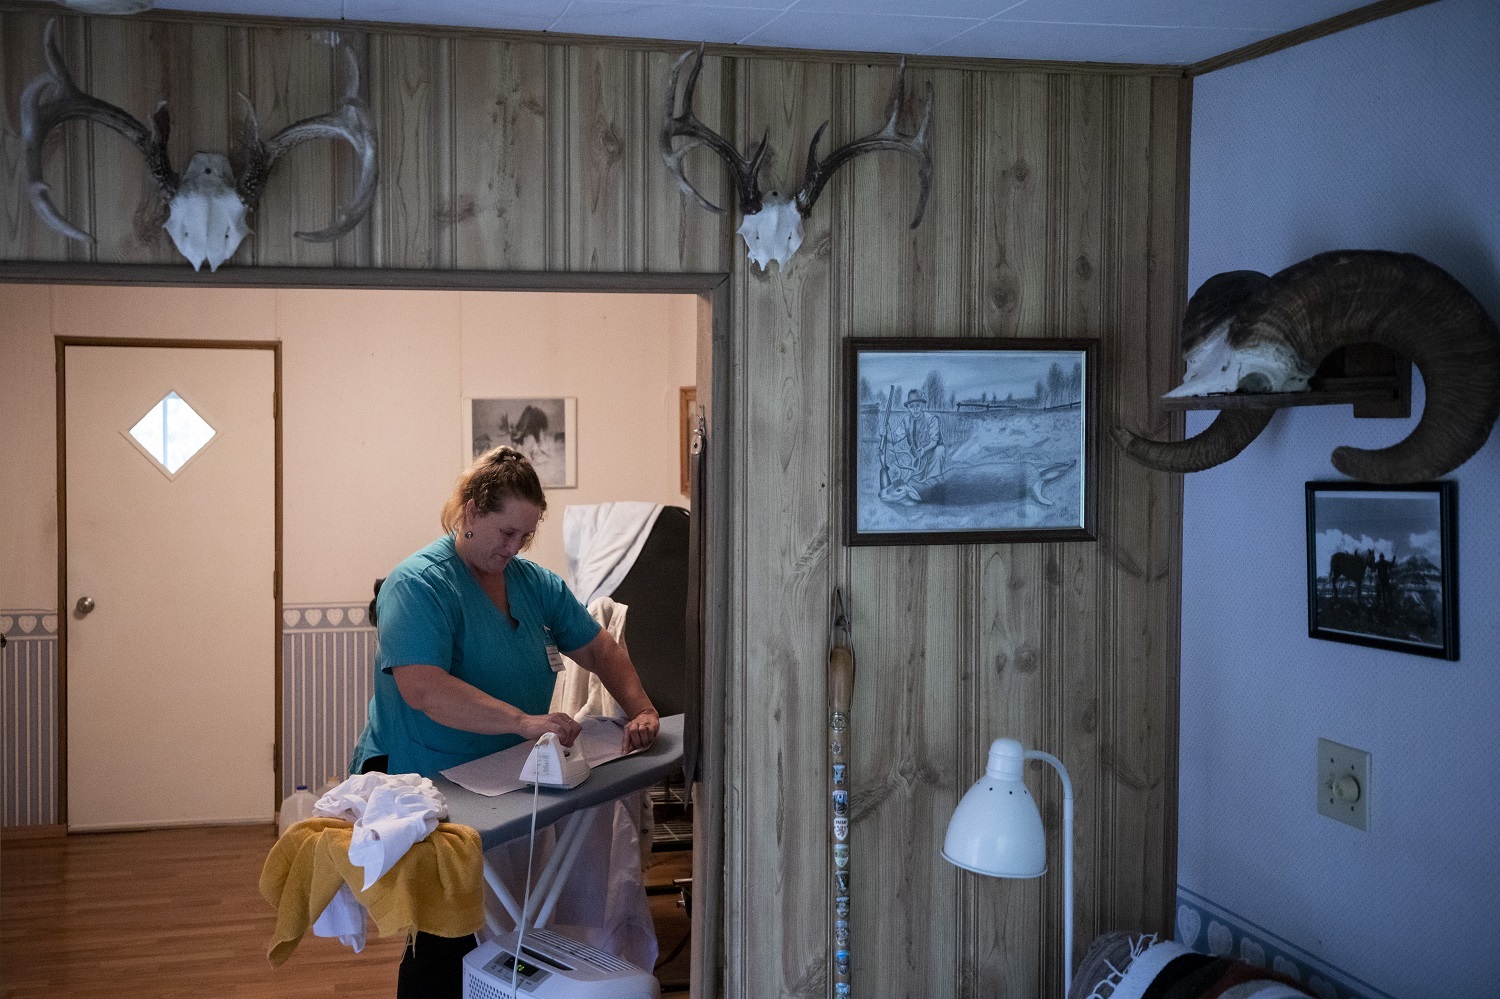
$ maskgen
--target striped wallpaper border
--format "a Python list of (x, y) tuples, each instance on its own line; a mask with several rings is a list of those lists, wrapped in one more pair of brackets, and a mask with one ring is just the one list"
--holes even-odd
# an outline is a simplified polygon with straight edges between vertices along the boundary
[(282, 797), (303, 784), (316, 792), (331, 777), (343, 778), (347, 773), (354, 744), (364, 726), (373, 689), (375, 630), (368, 622), (367, 604), (288, 604), (283, 607)]
[(0, 634), (5, 636), (5, 646), (0, 657), (0, 718), (4, 732), (0, 737), (0, 771), (4, 783), (0, 790), (0, 819), (6, 827), (55, 825), (58, 821), (56, 762), (58, 758), (57, 665), (58, 649), (56, 612), (49, 609), (0, 610)]
[(1200, 952), (1220, 956), (1234, 956), (1260, 967), (1270, 968), (1299, 982), (1320, 999), (1394, 999), (1389, 994), (1325, 962), (1249, 920), (1179, 885), (1177, 890), (1176, 935), (1177, 941)]
[[(364, 725), (373, 688), (375, 631), (368, 621), (368, 603), (284, 604), (282, 622), (282, 797), (302, 783), (316, 790), (331, 776), (342, 777), (347, 770), (353, 746)], [(58, 623), (56, 611), (48, 609), (0, 610), (0, 632), (6, 639), (0, 674), (0, 816), (5, 827), (45, 826), (58, 823), (58, 765), (63, 749), (58, 743)]]

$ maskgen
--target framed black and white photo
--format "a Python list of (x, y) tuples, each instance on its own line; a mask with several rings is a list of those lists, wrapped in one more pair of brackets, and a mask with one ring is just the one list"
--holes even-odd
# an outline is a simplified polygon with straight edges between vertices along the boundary
[(844, 344), (845, 443), (845, 538), (849, 545), (948, 544), (1093, 539), (1096, 497), (1095, 339), (899, 339), (850, 338)]
[(1306, 483), (1309, 636), (1453, 660), (1459, 659), (1458, 643), (1455, 485), (1448, 482), (1383, 487), (1351, 482), (1310, 482)]
[(576, 421), (576, 397), (518, 398), (466, 398), (463, 403), (465, 464), (494, 447), (508, 445), (517, 448), (531, 461), (544, 488), (568, 488), (577, 486)]

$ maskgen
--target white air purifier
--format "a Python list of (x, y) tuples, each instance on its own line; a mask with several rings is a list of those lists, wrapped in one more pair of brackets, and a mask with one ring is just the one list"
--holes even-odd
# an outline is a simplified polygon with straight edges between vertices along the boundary
[(658, 980), (638, 966), (546, 929), (530, 929), (525, 933), (517, 961), (515, 932), (501, 934), (471, 951), (464, 957), (463, 999), (661, 999)]

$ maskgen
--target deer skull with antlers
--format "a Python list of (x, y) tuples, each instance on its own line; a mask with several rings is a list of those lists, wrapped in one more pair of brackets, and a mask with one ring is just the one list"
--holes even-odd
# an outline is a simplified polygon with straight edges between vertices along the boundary
[(745, 241), (750, 259), (764, 271), (774, 259), (782, 269), (803, 242), (803, 224), (824, 186), (839, 168), (861, 154), (887, 151), (900, 153), (917, 158), (921, 188), (911, 229), (920, 224), (931, 187), (932, 161), (926, 133), (932, 110), (932, 84), (926, 85), (926, 100), (916, 132), (907, 136), (899, 132), (896, 122), (905, 97), (903, 58), (889, 106), (886, 125), (879, 131), (841, 146), (821, 160), (816, 151), (828, 123), (824, 121), (811, 140), (801, 186), (792, 196), (761, 192), (758, 176), (766, 157), (768, 131), (749, 156), (742, 156), (730, 141), (705, 126), (695, 115), (692, 107), (697, 80), (703, 64), (703, 48), (700, 44), (685, 87), (680, 114), (677, 110), (678, 81), (683, 64), (696, 54), (691, 49), (678, 58), (669, 76), (660, 140), (664, 162), (681, 189), (714, 214), (724, 211), (701, 194), (684, 174), (683, 160), (694, 148), (707, 147), (722, 159), (731, 175), (743, 219), (738, 231)]
[(254, 108), (241, 93), (243, 113), (241, 144), (243, 160), (237, 172), (224, 154), (196, 151), (182, 176), (173, 169), (166, 148), (171, 123), (165, 100), (158, 103), (149, 128), (118, 107), (87, 94), (77, 87), (65, 64), (56, 39), (56, 21), (48, 21), (44, 47), (49, 69), (28, 83), (21, 100), (21, 127), (27, 190), (33, 207), (49, 227), (74, 240), (89, 241), (93, 238), (64, 219), (51, 200), (50, 188), (43, 176), (42, 146), (52, 129), (69, 120), (82, 119), (104, 125), (126, 138), (142, 153), (155, 186), (156, 208), (166, 219), (164, 225), (179, 252), (198, 270), (205, 261), (213, 271), (234, 253), (249, 230), (245, 216), (257, 208), (268, 177), (279, 158), (304, 141), (328, 138), (349, 142), (359, 160), (360, 174), (353, 196), (337, 222), (322, 230), (296, 232), (298, 238), (316, 242), (331, 241), (356, 227), (373, 203), (377, 180), (376, 140), (368, 108), (358, 96), (359, 74), (352, 52), (343, 48), (348, 79), (343, 100), (337, 110), (291, 124), (266, 140), (261, 138)]

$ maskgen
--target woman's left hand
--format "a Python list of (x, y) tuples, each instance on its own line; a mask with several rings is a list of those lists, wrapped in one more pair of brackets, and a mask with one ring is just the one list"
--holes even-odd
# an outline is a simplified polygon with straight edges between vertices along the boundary
[(658, 713), (654, 708), (646, 708), (639, 712), (626, 723), (622, 740), (622, 752), (628, 753), (648, 748), (653, 744), (659, 732), (660, 720)]

